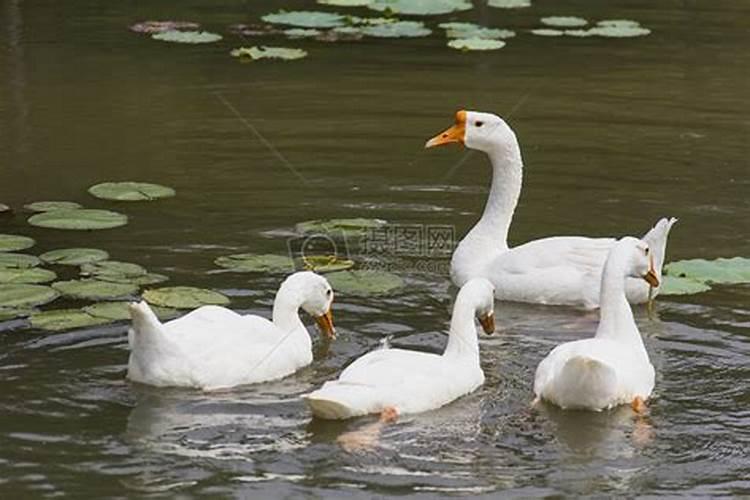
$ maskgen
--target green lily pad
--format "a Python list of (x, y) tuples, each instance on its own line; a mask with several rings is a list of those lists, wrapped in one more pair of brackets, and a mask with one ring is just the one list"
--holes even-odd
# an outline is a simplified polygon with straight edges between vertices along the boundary
[(317, 0), (317, 3), (325, 5), (337, 6), (346, 7), (360, 7), (367, 6), (374, 0)]
[(598, 26), (590, 29), (589, 31), (595, 35), (598, 36), (610, 38), (631, 38), (649, 35), (652, 31), (644, 27), (622, 26), (611, 26)]
[(0, 268), (16, 268), (20, 269), (36, 267), (41, 263), (40, 259), (32, 255), (9, 253), (0, 253)]
[(183, 21), (175, 21), (171, 20), (167, 21), (155, 21), (151, 20), (135, 23), (129, 27), (131, 31), (138, 33), (145, 33), (150, 34), (175, 30), (196, 30), (200, 27), (198, 23)]
[(230, 52), (233, 57), (248, 58), (252, 60), (267, 59), (294, 60), (303, 58), (307, 56), (307, 52), (301, 49), (277, 47), (254, 46), (252, 47), (241, 47)]
[(144, 276), (149, 272), (143, 267), (134, 263), (104, 260), (96, 262), (86, 263), (81, 266), (81, 271), (83, 275), (92, 276), (98, 279), (103, 279), (107, 278), (116, 279), (122, 279), (126, 281), (139, 277)]
[(431, 34), (431, 30), (424, 25), (424, 23), (417, 21), (399, 21), (391, 23), (371, 26), (366, 26), (362, 28), (362, 33), (368, 36), (380, 38), (411, 38), (427, 36)]
[(335, 291), (347, 294), (364, 296), (385, 294), (405, 286), (403, 279), (396, 275), (391, 273), (371, 270), (360, 270), (356, 271), (343, 271), (327, 274), (326, 278), (329, 282)]
[(31, 325), (35, 328), (51, 331), (60, 331), (104, 324), (110, 322), (108, 319), (101, 318), (92, 316), (83, 311), (76, 309), (65, 309), (63, 310), (57, 310), (33, 313), (30, 318)]
[(97, 198), (118, 201), (150, 201), (162, 198), (173, 197), (176, 193), (174, 189), (162, 185), (140, 182), (105, 182), (93, 186), (88, 189), (89, 193)]
[(507, 39), (515, 36), (515, 32), (510, 30), (485, 27), (473, 23), (459, 22), (450, 22), (446, 23), (442, 23), (438, 26), (446, 30), (446, 35), (448, 38), (467, 39), (481, 38), (482, 39)]
[(91, 248), (69, 248), (63, 249), (53, 250), (40, 255), (41, 260), (48, 264), (71, 265), (81, 266), (81, 265), (105, 260), (109, 258), (109, 254), (103, 250)]
[(108, 229), (122, 226), (127, 224), (128, 220), (127, 216), (119, 213), (105, 210), (95, 209), (69, 209), (67, 210), (57, 210), (41, 213), (34, 215), (28, 219), (28, 223), (38, 227), (71, 230), (95, 230)]
[(560, 27), (565, 27), (574, 28), (586, 26), (589, 23), (586, 19), (578, 17), (572, 16), (550, 16), (541, 18), (541, 22), (547, 26)]
[(138, 286), (128, 283), (118, 283), (93, 279), (61, 281), (51, 284), (52, 288), (69, 298), (91, 300), (100, 300), (122, 298), (138, 292)]
[[(116, 321), (131, 320), (129, 309), (129, 302), (114, 301), (116, 302), (106, 302), (98, 303), (84, 307), (82, 310), (92, 316), (105, 319), (112, 321)], [(160, 320), (165, 320), (174, 318), (180, 315), (180, 311), (175, 309), (153, 306), (152, 309)]]
[(733, 258), (720, 258), (713, 260), (695, 259), (673, 262), (665, 266), (665, 273), (672, 277), (686, 278), (705, 283), (720, 284), (729, 284), (750, 283), (750, 259), (741, 257), (735, 257)]
[(711, 289), (709, 285), (703, 282), (687, 278), (668, 276), (663, 276), (662, 282), (659, 291), (659, 295), (665, 296), (674, 295), (688, 295), (700, 293), (707, 291)]
[(565, 30), (564, 33), (565, 36), (582, 37), (580, 38), (594, 36), (597, 34), (591, 29), (576, 29), (574, 30)]
[(0, 308), (21, 308), (39, 306), (51, 302), (59, 296), (58, 292), (50, 287), (42, 285), (24, 284), (6, 284), (0, 286)]
[(604, 27), (632, 28), (636, 28), (640, 27), (640, 23), (636, 21), (623, 19), (611, 19), (609, 20), (602, 20), (597, 22), (597, 26)]
[(270, 254), (262, 254), (244, 253), (219, 257), (214, 261), (216, 265), (237, 272), (281, 273), (291, 272), (294, 268), (294, 263), (290, 257)]
[(175, 43), (194, 44), (201, 44), (217, 42), (222, 39), (221, 35), (214, 33), (202, 31), (189, 31), (169, 30), (152, 34), (151, 37), (156, 40)]
[(306, 270), (322, 273), (341, 271), (351, 269), (355, 264), (352, 260), (339, 258), (338, 256), (332, 255), (314, 255), (310, 256), (302, 256), (303, 263)]
[(147, 290), (143, 293), (143, 297), (149, 304), (178, 309), (191, 309), (206, 305), (229, 305), (230, 299), (223, 294), (210, 290), (191, 287), (179, 286)]
[(32, 314), (32, 310), (28, 309), (20, 309), (4, 308), (0, 308), (0, 321), (6, 321), (19, 318), (23, 318), (27, 317)]
[(473, 8), (472, 2), (466, 0), (373, 0), (368, 6), (369, 8), (380, 11), (409, 15), (436, 15), (469, 10)]
[(546, 36), (550, 37), (563, 36), (565, 31), (554, 29), (541, 28), (543, 29), (534, 29), (530, 31), (531, 34), (539, 36)]
[(39, 268), (27, 268), (23, 269), (13, 268), (0, 268), (0, 284), (30, 284), (47, 283), (55, 280), (57, 276), (54, 272)]
[(504, 8), (508, 9), (511, 8), (524, 8), (531, 7), (531, 0), (489, 0), (487, 5), (491, 7), (500, 8)]
[(8, 234), (0, 234), (0, 252), (13, 252), (26, 249), (34, 246), (35, 240), (31, 238), (24, 236)]
[(331, 28), (339, 26), (343, 26), (346, 22), (346, 17), (336, 13), (313, 11), (279, 11), (279, 12), (262, 16), (262, 20), (268, 23), (286, 25), (303, 28)]
[(0, 214), (8, 213), (12, 211), (12, 208), (6, 204), (0, 203)]
[(313, 38), (322, 34), (320, 30), (315, 29), (295, 28), (283, 30), (283, 34), (290, 38)]
[(502, 48), (507, 44), (503, 41), (478, 38), (470, 38), (466, 39), (457, 39), (449, 41), (447, 45), (452, 48), (464, 51), (479, 51), (496, 50)]
[(24, 208), (36, 212), (45, 212), (54, 210), (71, 209), (79, 209), (83, 206), (75, 202), (65, 201), (40, 201), (24, 205)]
[(305, 235), (322, 234), (330, 236), (335, 238), (339, 236), (346, 238), (364, 236), (366, 232), (383, 226), (387, 224), (386, 220), (377, 219), (355, 218), (341, 218), (343, 219), (315, 220), (304, 221), (296, 224), (295, 229), (297, 232)]
[(168, 281), (170, 277), (155, 273), (148, 273), (140, 276), (110, 275), (105, 274), (101, 275), (96, 275), (96, 279), (116, 283), (129, 283), (140, 287), (162, 283)]

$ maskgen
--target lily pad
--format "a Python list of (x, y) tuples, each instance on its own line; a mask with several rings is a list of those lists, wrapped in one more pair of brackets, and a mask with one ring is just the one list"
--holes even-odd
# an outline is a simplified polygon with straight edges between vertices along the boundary
[(508, 9), (511, 8), (524, 8), (531, 7), (531, 0), (489, 0), (487, 5), (491, 7), (500, 8), (504, 8)]
[(540, 28), (542, 29), (534, 29), (530, 31), (531, 34), (539, 36), (546, 36), (550, 37), (563, 36), (565, 31), (554, 29)]
[(695, 294), (707, 291), (711, 289), (709, 285), (703, 282), (692, 279), (672, 276), (664, 276), (659, 291), (659, 295), (663, 296), (676, 295), (688, 295)]
[[(116, 321), (131, 320), (129, 309), (129, 302), (114, 301), (116, 302), (104, 302), (86, 306), (82, 310), (92, 316), (105, 319), (112, 321)], [(181, 314), (179, 310), (168, 308), (153, 306), (152, 309), (160, 320), (165, 320), (177, 317)]]
[(290, 257), (270, 254), (262, 254), (244, 253), (219, 257), (214, 261), (216, 265), (237, 272), (283, 273), (289, 272), (294, 269), (294, 263)]
[(52, 288), (69, 298), (91, 300), (100, 300), (122, 298), (138, 292), (138, 286), (128, 283), (118, 283), (93, 279), (61, 281), (52, 284)]
[(598, 36), (610, 38), (629, 38), (649, 35), (652, 31), (644, 27), (621, 26), (598, 26), (588, 30), (592, 33)]
[(510, 30), (485, 27), (473, 23), (457, 22), (450, 22), (446, 23), (442, 23), (438, 26), (446, 30), (446, 35), (448, 38), (469, 39), (479, 38), (484, 39), (507, 39), (515, 36), (515, 32)]
[(362, 28), (362, 33), (368, 36), (380, 38), (411, 38), (427, 36), (431, 34), (431, 30), (424, 25), (424, 23), (417, 21), (399, 21), (391, 23), (371, 26), (366, 26)]
[(436, 15), (469, 10), (473, 8), (472, 2), (465, 0), (373, 0), (368, 6), (369, 8), (380, 11), (409, 15)]
[(149, 272), (143, 267), (134, 263), (106, 260), (82, 264), (81, 271), (83, 275), (93, 276), (98, 279), (111, 278), (117, 278), (130, 279), (140, 277), (145, 275)]
[(8, 234), (0, 234), (0, 252), (13, 252), (26, 249), (34, 246), (35, 242), (36, 241), (31, 238), (24, 236)]
[(597, 26), (604, 27), (632, 28), (636, 28), (640, 27), (640, 23), (636, 21), (623, 19), (611, 19), (609, 20), (602, 20), (597, 22)]
[(368, 6), (374, 0), (317, 0), (317, 3), (325, 5), (337, 6), (346, 7), (359, 7)]
[(39, 306), (50, 302), (54, 300), (59, 296), (58, 292), (50, 287), (42, 285), (24, 284), (6, 284), (0, 286), (0, 308), (21, 308)]
[(214, 33), (202, 31), (188, 31), (170, 30), (152, 34), (152, 39), (173, 43), (196, 44), (201, 44), (217, 42), (222, 39), (221, 35)]
[(315, 29), (295, 28), (283, 30), (283, 34), (290, 38), (313, 38), (318, 36), (323, 33), (319, 30)]
[(109, 258), (109, 254), (103, 250), (91, 248), (69, 248), (63, 249), (53, 250), (40, 255), (41, 260), (48, 264), (71, 265), (81, 266), (81, 265), (105, 260)]
[(687, 278), (700, 282), (716, 284), (729, 284), (750, 283), (750, 259), (741, 257), (735, 257), (733, 258), (720, 258), (713, 260), (695, 259), (672, 262), (665, 267), (665, 272), (671, 277)]
[(565, 30), (564, 33), (565, 36), (582, 37), (580, 38), (594, 36), (597, 34), (591, 29), (576, 29), (574, 30)]
[(57, 210), (41, 213), (34, 215), (28, 219), (28, 223), (38, 227), (71, 230), (95, 230), (108, 229), (122, 226), (127, 224), (128, 220), (127, 216), (116, 212), (106, 210), (94, 209), (69, 209), (67, 210)]
[(196, 30), (201, 26), (197, 23), (184, 21), (155, 21), (151, 20), (136, 23), (130, 26), (129, 29), (134, 32), (151, 34), (177, 30)]
[(252, 47), (242, 47), (232, 50), (230, 53), (233, 57), (248, 58), (252, 60), (267, 59), (272, 59), (293, 60), (303, 58), (307, 56), (307, 52), (301, 49), (277, 47), (254, 46)]
[(57, 276), (54, 272), (39, 268), (27, 268), (21, 269), (15, 268), (0, 268), (0, 284), (30, 284), (47, 283), (55, 280)]
[(178, 309), (191, 309), (206, 305), (226, 305), (230, 302), (229, 298), (222, 294), (211, 290), (197, 288), (191, 287), (180, 286), (146, 290), (143, 294), (143, 297), (149, 304)]
[(228, 30), (232, 33), (244, 36), (263, 36), (280, 35), (284, 31), (275, 26), (266, 24), (234, 24), (229, 26)]
[(338, 256), (332, 255), (313, 255), (311, 256), (304, 256), (302, 258), (305, 269), (316, 272), (321, 273), (340, 271), (351, 269), (355, 264), (352, 260), (339, 258)]
[(0, 321), (6, 321), (19, 318), (23, 318), (27, 317), (32, 314), (32, 310), (28, 309), (14, 309), (0, 308)]
[(93, 186), (88, 189), (89, 193), (97, 198), (118, 201), (150, 201), (162, 198), (173, 197), (176, 193), (174, 189), (162, 185), (140, 182), (105, 182)]
[(3, 214), (12, 212), (12, 208), (6, 204), (0, 203), (0, 214)]
[(541, 18), (541, 22), (547, 26), (560, 27), (576, 28), (585, 26), (589, 23), (586, 19), (578, 17), (572, 16), (550, 16)]
[(97, 275), (95, 279), (117, 283), (129, 283), (140, 287), (162, 283), (168, 281), (169, 277), (161, 274), (153, 273), (148, 273), (143, 275), (137, 276), (113, 275)]
[(36, 256), (31, 255), (11, 253), (0, 253), (0, 269), (5, 268), (15, 268), (22, 269), (35, 267), (42, 263)]
[(362, 32), (361, 28), (352, 26), (343, 26), (322, 32), (316, 38), (317, 41), (327, 42), (356, 41), (360, 40), (364, 37), (364, 33)]
[(371, 270), (358, 270), (354, 271), (343, 271), (327, 274), (326, 278), (334, 289), (338, 292), (354, 295), (364, 296), (385, 294), (405, 286), (403, 279), (396, 275), (391, 273)]
[(46, 212), (54, 210), (71, 209), (79, 209), (83, 206), (75, 202), (65, 201), (40, 201), (24, 205), (24, 208), (36, 212)]
[(502, 48), (507, 44), (503, 41), (478, 38), (470, 38), (466, 39), (457, 39), (449, 41), (447, 45), (452, 48), (464, 51), (479, 51), (496, 50)]
[(83, 311), (76, 309), (64, 309), (33, 313), (30, 318), (31, 325), (35, 328), (51, 331), (58, 331), (86, 327), (104, 324), (111, 321), (107, 319), (93, 316)]
[(320, 220), (311, 220), (298, 223), (295, 227), (296, 232), (306, 235), (323, 234), (334, 238), (341, 237), (360, 237), (365, 235), (367, 231), (382, 227), (388, 223), (384, 220), (378, 219), (354, 218), (344, 218), (340, 219)]
[(315, 11), (281, 11), (276, 13), (264, 15), (261, 19), (268, 23), (285, 25), (303, 28), (331, 28), (346, 25), (346, 20), (345, 16), (335, 13)]

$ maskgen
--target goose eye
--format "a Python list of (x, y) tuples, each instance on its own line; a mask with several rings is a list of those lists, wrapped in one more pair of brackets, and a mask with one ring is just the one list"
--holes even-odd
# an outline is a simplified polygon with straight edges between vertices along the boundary
[(478, 127), (482, 127), (484, 123), (483, 121), (477, 121), (476, 123), (475, 121), (475, 126)]
[(333, 293), (331, 289), (328, 289), (326, 292), (326, 296), (329, 297), (331, 297), (332, 293)]
[(649, 249), (647, 246), (644, 250), (646, 256), (650, 255), (649, 254)]

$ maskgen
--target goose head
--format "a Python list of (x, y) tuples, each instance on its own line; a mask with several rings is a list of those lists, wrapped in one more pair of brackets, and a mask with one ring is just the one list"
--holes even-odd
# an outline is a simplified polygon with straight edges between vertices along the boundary
[(509, 149), (517, 145), (515, 133), (505, 121), (497, 115), (481, 112), (460, 110), (456, 114), (454, 125), (427, 141), (424, 148), (429, 148), (454, 143), (462, 144), (469, 148), (489, 153), (504, 149)]
[(282, 296), (289, 296), (306, 312), (314, 318), (321, 332), (329, 339), (334, 339), (335, 335), (331, 307), (334, 297), (333, 289), (324, 277), (310, 271), (304, 271), (292, 274), (282, 284), (277, 294), (277, 300)]
[(659, 278), (654, 265), (654, 257), (648, 243), (635, 237), (624, 237), (618, 242), (618, 246), (623, 247), (627, 252), (626, 275), (631, 277), (644, 279), (650, 286), (655, 288), (659, 286)]
[(456, 303), (467, 301), (473, 306), (477, 318), (486, 334), (491, 334), (495, 332), (494, 311), (494, 286), (487, 279), (481, 278), (475, 278), (470, 280), (462, 286), (456, 299)]

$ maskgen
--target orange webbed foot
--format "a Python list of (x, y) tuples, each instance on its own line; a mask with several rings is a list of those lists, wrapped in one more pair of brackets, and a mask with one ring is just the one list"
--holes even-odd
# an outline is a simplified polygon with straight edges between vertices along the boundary
[(648, 407), (645, 401), (642, 397), (636, 396), (631, 403), (631, 407), (633, 411), (640, 415), (645, 415), (648, 411)]

